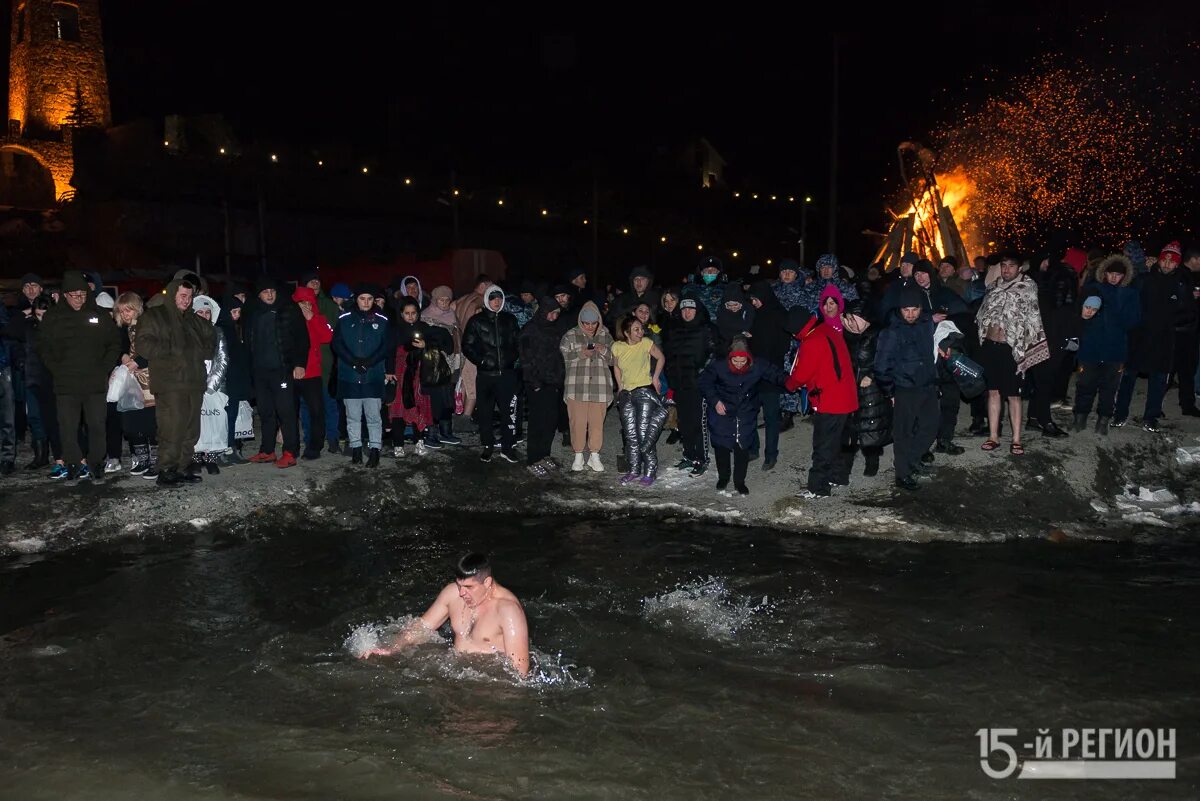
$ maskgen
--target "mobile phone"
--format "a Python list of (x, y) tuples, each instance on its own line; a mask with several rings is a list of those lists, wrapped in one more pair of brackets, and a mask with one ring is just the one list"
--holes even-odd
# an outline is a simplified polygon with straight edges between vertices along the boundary
[(588, 350), (594, 350), (595, 348), (595, 343), (590, 343), (586, 346)]

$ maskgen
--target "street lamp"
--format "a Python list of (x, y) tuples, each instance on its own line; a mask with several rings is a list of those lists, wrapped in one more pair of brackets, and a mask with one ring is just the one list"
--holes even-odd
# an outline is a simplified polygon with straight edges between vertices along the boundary
[(812, 196), (805, 196), (802, 206), (801, 217), (801, 230), (799, 247), (800, 263), (802, 270), (805, 266), (806, 231), (807, 227), (807, 212), (812, 200)]

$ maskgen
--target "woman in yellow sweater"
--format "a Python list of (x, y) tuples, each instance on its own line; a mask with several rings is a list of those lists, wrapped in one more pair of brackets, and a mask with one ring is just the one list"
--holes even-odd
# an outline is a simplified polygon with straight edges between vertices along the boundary
[[(620, 321), (619, 340), (612, 347), (614, 371), (618, 384), (617, 404), (624, 430), (629, 472), (620, 478), (621, 484), (638, 480), (644, 487), (654, 483), (658, 465), (656, 446), (667, 412), (660, 398), (660, 377), (665, 362), (662, 352), (645, 334), (641, 321), (633, 315)], [(650, 364), (652, 356), (654, 360), (653, 371)]]

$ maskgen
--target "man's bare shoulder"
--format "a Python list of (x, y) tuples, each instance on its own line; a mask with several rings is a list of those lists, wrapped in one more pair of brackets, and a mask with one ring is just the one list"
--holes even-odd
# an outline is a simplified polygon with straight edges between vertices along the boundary
[(508, 592), (508, 596), (496, 598), (496, 611), (502, 618), (517, 617), (524, 619), (524, 613), (523, 606), (517, 597)]

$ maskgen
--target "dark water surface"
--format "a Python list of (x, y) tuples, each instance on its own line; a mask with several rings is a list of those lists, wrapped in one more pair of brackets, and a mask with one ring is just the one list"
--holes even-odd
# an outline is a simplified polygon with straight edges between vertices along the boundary
[[(0, 572), (0, 799), (657, 799), (720, 798), (815, 799), (1196, 798), (1199, 767), (1200, 549), (1196, 544), (895, 545), (666, 522), (469, 518), (357, 531), (205, 532), (8, 562)], [(472, 543), (484, 543), (495, 555), (499, 580), (524, 599), (539, 663), (536, 678), (521, 686), (490, 658), (457, 656), (441, 645), (425, 645), (397, 658), (360, 661), (352, 653), (392, 618), (422, 611), (446, 580), (450, 559)], [(988, 779), (979, 768), (977, 728), (1177, 727), (1178, 780), (1162, 782), (1036, 782)]]

